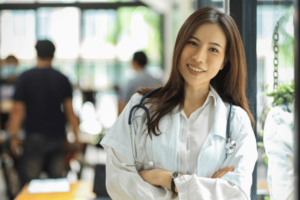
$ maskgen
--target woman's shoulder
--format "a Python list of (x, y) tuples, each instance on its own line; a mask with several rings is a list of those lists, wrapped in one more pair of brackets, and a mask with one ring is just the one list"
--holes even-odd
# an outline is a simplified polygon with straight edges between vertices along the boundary
[[(131, 104), (134, 105), (139, 104), (141, 100), (144, 96), (144, 95), (138, 92), (135, 92), (132, 96), (129, 102), (133, 103)], [(145, 106), (148, 107), (151, 105), (147, 103)]]
[[(242, 108), (241, 107), (236, 105), (232, 105), (231, 117), (236, 118), (241, 120), (245, 118), (249, 118), (246, 111)], [(226, 102), (224, 102), (225, 105), (228, 111), (229, 111), (230, 107), (230, 104)]]
[(135, 103), (135, 104), (139, 103), (143, 96), (139, 93), (137, 92), (133, 94), (130, 100), (130, 102)]
[[(243, 127), (248, 130), (248, 129), (252, 131), (252, 128), (250, 119), (247, 113), (244, 109), (239, 106), (235, 105), (232, 106), (231, 117), (231, 126), (233, 126), (233, 130), (235, 130), (240, 131), (242, 127)], [(228, 110), (228, 112), (230, 107), (229, 103), (225, 103), (225, 105)]]
[[(252, 127), (250, 119), (247, 113), (244, 109), (239, 106), (233, 105), (232, 108), (230, 119), (230, 131), (231, 137), (235, 140), (240, 142), (246, 138), (252, 138), (251, 141), (253, 141), (255, 144), (255, 138), (253, 132), (253, 127)], [(225, 106), (227, 109), (229, 114), (230, 104), (225, 102)]]

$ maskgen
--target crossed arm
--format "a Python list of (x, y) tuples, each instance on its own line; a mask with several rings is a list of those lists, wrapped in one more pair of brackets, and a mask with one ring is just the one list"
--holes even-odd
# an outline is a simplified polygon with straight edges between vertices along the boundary
[[(161, 186), (171, 190), (171, 176), (173, 172), (171, 172), (161, 169), (155, 169), (151, 170), (143, 170), (139, 172), (139, 174), (143, 180), (154, 186)], [(212, 178), (220, 178), (230, 171), (232, 172), (234, 171), (234, 167), (225, 167), (214, 174)], [(176, 185), (175, 187), (175, 191), (178, 192)], [(182, 174), (179, 175), (182, 176)]]
[[(219, 178), (231, 171), (233, 171), (233, 168), (225, 168), (214, 174), (212, 178), (197, 177), (196, 175), (183, 175), (175, 179), (175, 185), (177, 186), (176, 190), (179, 194), (171, 192), (171, 172), (160, 169), (145, 170), (138, 172), (135, 167), (122, 167), (122, 163), (131, 163), (132, 161), (123, 154), (115, 151), (111, 147), (106, 147), (107, 154), (106, 169), (106, 184), (107, 190), (111, 198), (115, 200), (129, 200), (133, 199), (158, 200), (168, 200), (177, 196), (181, 199), (197, 200), (202, 199), (220, 199), (218, 200), (233, 199), (241, 200), (243, 199), (248, 199), (238, 186), (232, 184), (225, 180)], [(179, 184), (176, 179), (180, 180)]]
[[(159, 186), (164, 187), (170, 190), (171, 190), (171, 176), (173, 172), (171, 172), (161, 169), (154, 169), (152, 170), (143, 170), (139, 172), (139, 174), (143, 180), (154, 186), (159, 187)], [(232, 172), (234, 171), (234, 167), (225, 167), (214, 174), (212, 178), (220, 178), (230, 171)], [(175, 186), (175, 190), (178, 194), (178, 192), (176, 185)], [(172, 196), (174, 198), (177, 194), (176, 194)], [(178, 175), (181, 176), (182, 176), (182, 174)]]

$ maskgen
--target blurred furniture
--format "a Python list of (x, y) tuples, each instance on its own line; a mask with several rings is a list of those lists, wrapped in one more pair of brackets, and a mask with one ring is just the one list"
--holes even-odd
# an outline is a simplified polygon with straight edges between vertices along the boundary
[(94, 198), (97, 196), (92, 192), (93, 188), (93, 184), (89, 182), (81, 181), (77, 181), (76, 183), (72, 184), (71, 183), (71, 187), (70, 192), (62, 193), (46, 193), (32, 194), (28, 193), (27, 189), (29, 184), (26, 184), (20, 192), (15, 199), (16, 200), (29, 200), (27, 199), (34, 200), (54, 200), (52, 199), (59, 200), (69, 200), (78, 199), (85, 200), (83, 199), (89, 200)]
[(8, 199), (9, 200), (13, 200), (19, 191), (20, 187), (20, 183), (16, 167), (18, 162), (17, 158), (13, 157), (9, 147), (10, 140), (9, 139), (9, 134), (5, 131), (0, 129), (0, 171), (2, 171), (5, 185), (5, 192)]
[(106, 172), (105, 167), (107, 166), (98, 164), (95, 167), (95, 171), (94, 184), (93, 191), (96, 195), (98, 200), (99, 199), (110, 199), (106, 189), (105, 181), (106, 179)]

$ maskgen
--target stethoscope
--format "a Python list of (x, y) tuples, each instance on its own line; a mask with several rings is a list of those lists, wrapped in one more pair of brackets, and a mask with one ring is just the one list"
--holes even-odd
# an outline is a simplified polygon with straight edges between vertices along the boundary
[[(146, 134), (143, 145), (141, 156), (142, 158), (144, 151), (145, 147), (147, 138), (148, 133), (149, 135), (148, 127), (150, 120), (150, 116), (149, 111), (147, 107), (143, 105), (144, 100), (148, 97), (150, 96), (157, 91), (161, 89), (161, 87), (158, 88), (149, 92), (145, 95), (142, 98), (139, 103), (133, 106), (130, 111), (128, 121), (129, 128), (131, 141), (133, 155), (135, 162), (135, 164), (131, 165), (125, 163), (121, 163), (123, 167), (133, 167), (139, 164), (144, 165), (148, 165), (152, 166), (153, 165), (153, 161), (151, 161), (147, 163), (140, 162), (136, 157), (134, 147), (134, 142), (132, 134), (132, 116), (135, 109), (141, 108), (145, 111), (146, 115), (146, 126), (147, 124), (146, 131), (147, 129)], [(230, 119), (232, 107), (232, 105), (230, 102), (230, 108), (228, 117), (227, 121), (226, 136), (226, 138), (227, 136), (225, 150), (226, 148), (226, 154), (232, 154), (235, 150), (237, 145), (235, 141), (231, 139), (230, 130), (230, 125), (231, 119)]]

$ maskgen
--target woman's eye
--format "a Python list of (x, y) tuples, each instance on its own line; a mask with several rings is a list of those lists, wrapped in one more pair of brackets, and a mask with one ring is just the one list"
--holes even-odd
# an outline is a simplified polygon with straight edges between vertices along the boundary
[(193, 41), (189, 41), (188, 43), (194, 46), (197, 46), (197, 43)]
[(218, 52), (217, 49), (213, 48), (210, 48), (209, 50), (214, 52)]

